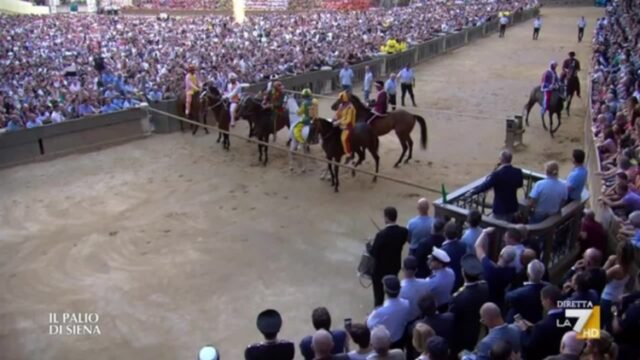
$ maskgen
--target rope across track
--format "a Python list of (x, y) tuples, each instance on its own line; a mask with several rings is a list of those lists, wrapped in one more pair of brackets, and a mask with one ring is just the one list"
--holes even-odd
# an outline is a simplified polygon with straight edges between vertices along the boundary
[(201, 123), (179, 116), (147, 106), (146, 109), (149, 112), (154, 112), (158, 114), (172, 118), (179, 121), (209, 129), (223, 134), (227, 134), (232, 137), (248, 141), (260, 145), (262, 145), (285, 152), (292, 153), (293, 155), (328, 164), (334, 165), (360, 173), (372, 176), (376, 176), (382, 179), (411, 187), (433, 193), (441, 194), (441, 190), (418, 184), (408, 181), (380, 173), (375, 173), (371, 171), (359, 168), (354, 168), (353, 166), (339, 163), (324, 158), (302, 153), (294, 152), (287, 148), (273, 143), (264, 142), (259, 140), (220, 129), (216, 126)]

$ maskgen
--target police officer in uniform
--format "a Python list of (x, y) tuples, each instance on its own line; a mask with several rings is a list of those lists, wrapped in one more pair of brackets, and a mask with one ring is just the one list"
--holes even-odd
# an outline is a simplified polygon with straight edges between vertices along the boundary
[(277, 335), (281, 328), (282, 324), (282, 319), (280, 314), (276, 310), (268, 309), (260, 313), (257, 318), (257, 329), (263, 334), (265, 341), (250, 345), (245, 351), (245, 360), (272, 360), (276, 359), (283, 360), (293, 360), (295, 353), (295, 347), (293, 343), (289, 341), (277, 339)]
[(450, 311), (454, 316), (454, 328), (459, 330), (459, 334), (454, 339), (454, 343), (451, 350), (456, 354), (463, 350), (473, 350), (478, 340), (480, 327), (480, 318), (479, 311), (483, 304), (489, 301), (489, 289), (487, 283), (481, 279), (483, 272), (482, 264), (474, 254), (466, 254), (461, 259), (462, 275), (465, 282), (463, 286), (454, 295), (450, 305)]

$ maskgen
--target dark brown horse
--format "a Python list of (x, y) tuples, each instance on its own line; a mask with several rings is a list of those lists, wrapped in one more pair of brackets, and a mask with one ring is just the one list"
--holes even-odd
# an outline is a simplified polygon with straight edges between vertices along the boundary
[[(188, 119), (193, 121), (200, 122), (199, 118), (201, 113), (201, 109), (200, 98), (201, 92), (197, 91), (192, 95), (191, 107), (188, 118), (186, 115), (186, 93), (182, 93), (179, 97), (178, 96), (176, 113), (180, 116)], [(198, 127), (191, 124), (191, 128), (193, 129), (192, 134), (196, 133)], [(183, 132), (184, 130), (184, 126), (183, 121), (180, 121), (180, 131)], [(205, 130), (208, 134), (208, 131), (205, 127)]]
[(580, 84), (578, 76), (574, 76), (567, 79), (566, 86), (566, 91), (565, 95), (567, 116), (570, 116), (570, 109), (572, 100), (575, 94), (580, 98)]
[[(219, 132), (217, 143), (220, 143), (222, 139), (223, 149), (228, 151), (230, 147), (229, 131), (230, 127), (229, 103), (227, 99), (224, 99), (219, 90), (214, 85), (208, 86), (203, 98), (206, 99), (204, 102), (203, 117), (205, 125), (208, 113), (208, 110), (211, 110), (218, 124), (218, 129), (226, 132), (227, 133)], [(194, 135), (197, 129), (197, 127), (194, 131)]]
[[(550, 132), (551, 137), (553, 137), (555, 132), (557, 131), (561, 124), (561, 114), (564, 104), (564, 100), (562, 96), (564, 89), (557, 89), (552, 92), (551, 101), (545, 112), (549, 113), (550, 126), (547, 128), (544, 118), (544, 113), (541, 112), (542, 127)], [(536, 103), (542, 107), (543, 96), (544, 96), (541, 90), (541, 86), (537, 86), (531, 91), (529, 99), (523, 110), (526, 112), (525, 121), (527, 126), (529, 126), (528, 117), (532, 108)], [(553, 125), (553, 117), (554, 113), (557, 116), (558, 124), (554, 129)]]
[[(239, 107), (239, 116), (248, 120), (254, 124), (253, 133), (256, 138), (261, 141), (267, 143), (269, 142), (269, 135), (274, 134), (274, 139), (276, 133), (286, 126), (289, 126), (289, 116), (287, 111), (286, 111), (274, 121), (272, 115), (272, 109), (263, 107), (260, 99), (253, 97), (246, 97), (241, 103)], [(258, 144), (259, 156), (259, 161), (262, 161), (265, 167), (268, 161), (268, 146), (260, 144)]]
[[(354, 153), (358, 156), (358, 160), (354, 165), (355, 168), (365, 160), (366, 155), (365, 151), (368, 150), (374, 159), (375, 163), (375, 172), (377, 175), (379, 168), (379, 157), (378, 153), (379, 143), (379, 139), (367, 123), (357, 123), (351, 134), (351, 147)], [(345, 154), (341, 139), (342, 130), (326, 119), (316, 118), (314, 124), (316, 131), (320, 136), (322, 141), (322, 147), (328, 160), (340, 163)], [(328, 164), (328, 170), (331, 176), (331, 181), (335, 192), (339, 191), (339, 165)], [(373, 176), (373, 182), (376, 182), (378, 176)], [(348, 163), (353, 156), (347, 159)]]
[[(420, 126), (420, 144), (422, 149), (426, 149), (428, 138), (428, 130), (425, 119), (418, 115), (413, 114), (403, 110), (397, 110), (388, 113), (385, 117), (377, 118), (370, 123), (374, 133), (379, 137), (385, 135), (394, 129), (402, 148), (402, 154), (393, 167), (399, 167), (408, 149), (408, 156), (404, 162), (405, 163), (412, 159), (413, 147), (413, 141), (410, 135), (417, 121)], [(356, 122), (368, 122), (374, 116), (370, 109), (355, 95), (351, 94), (350, 99), (356, 110)], [(339, 98), (332, 106), (332, 110), (337, 110), (340, 104)]]

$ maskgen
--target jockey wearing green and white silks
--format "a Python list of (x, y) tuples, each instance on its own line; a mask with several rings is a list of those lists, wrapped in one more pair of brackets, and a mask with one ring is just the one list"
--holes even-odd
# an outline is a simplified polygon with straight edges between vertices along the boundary
[(294, 126), (293, 132), (295, 140), (299, 143), (304, 143), (306, 142), (302, 132), (305, 126), (311, 125), (313, 119), (317, 117), (318, 111), (318, 101), (315, 99), (313, 99), (310, 89), (306, 88), (302, 92), (303, 101), (301, 106), (298, 110), (297, 115), (302, 116), (301, 120)]

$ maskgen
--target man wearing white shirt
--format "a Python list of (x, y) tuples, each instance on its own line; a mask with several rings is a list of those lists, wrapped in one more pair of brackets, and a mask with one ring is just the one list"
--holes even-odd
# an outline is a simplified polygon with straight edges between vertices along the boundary
[(542, 23), (540, 16), (538, 16), (534, 19), (533, 26), (533, 40), (538, 40), (540, 30)]
[(408, 64), (400, 71), (399, 75), (401, 86), (401, 102), (402, 106), (405, 106), (405, 98), (407, 91), (409, 94), (414, 107), (416, 106), (413, 91), (413, 87), (415, 83), (415, 78), (414, 73), (409, 64)]
[(396, 275), (388, 275), (383, 278), (384, 289), (387, 299), (382, 306), (374, 310), (369, 316), (367, 321), (367, 325), (371, 331), (379, 325), (384, 325), (390, 334), (390, 338), (392, 343), (391, 348), (402, 348), (403, 337), (405, 328), (409, 321), (410, 307), (409, 301), (398, 297), (401, 289), (400, 282)]
[(509, 23), (509, 19), (504, 13), (499, 19), (499, 37), (503, 39), (506, 31), (507, 24)]
[(372, 90), (373, 80), (373, 75), (369, 66), (367, 66), (369, 65), (365, 66), (365, 75), (363, 84), (364, 100), (367, 105), (369, 103), (370, 95)]
[(586, 26), (586, 21), (583, 15), (578, 21), (577, 26), (578, 24), (578, 42), (581, 42), (584, 34), (584, 30)]
[(351, 92), (353, 83), (353, 79), (354, 75), (353, 70), (349, 67), (348, 63), (345, 62), (345, 63), (339, 74), (339, 79), (343, 90), (348, 91), (346, 92)]

